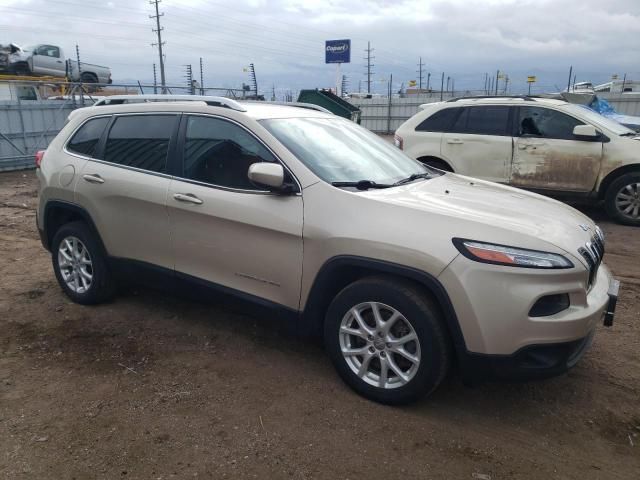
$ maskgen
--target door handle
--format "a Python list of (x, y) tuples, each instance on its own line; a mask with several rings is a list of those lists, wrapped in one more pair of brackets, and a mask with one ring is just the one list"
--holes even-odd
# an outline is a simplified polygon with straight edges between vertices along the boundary
[(58, 60), (57, 63), (64, 63), (60, 60)]
[(103, 184), (104, 180), (100, 175), (96, 174), (85, 174), (84, 176), (83, 174), (83, 179), (88, 182), (98, 184)]
[(174, 199), (181, 202), (190, 203), (194, 204), (199, 205), (203, 203), (203, 201), (194, 195), (189, 193), (188, 194), (176, 193), (173, 196)]
[(464, 142), (459, 139), (450, 139), (446, 141), (448, 142), (446, 143), (451, 144), (463, 144)]

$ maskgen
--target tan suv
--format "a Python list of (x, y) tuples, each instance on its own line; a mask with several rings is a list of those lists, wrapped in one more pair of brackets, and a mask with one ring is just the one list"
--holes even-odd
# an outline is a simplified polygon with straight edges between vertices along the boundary
[(612, 323), (618, 285), (602, 262), (605, 242), (601, 231), (588, 217), (556, 201), (509, 187), (430, 169), (356, 124), (326, 113), (309, 109), (204, 97), (188, 102), (168, 102), (164, 97), (141, 98), (148, 102), (97, 106), (76, 110), (39, 161), (40, 197), (38, 224), (44, 246), (51, 251), (54, 272), (64, 292), (77, 303), (92, 304), (111, 298), (120, 279), (155, 279), (166, 286), (222, 292), (224, 298), (238, 297), (291, 320), (305, 333), (322, 332), (329, 355), (342, 378), (361, 395), (385, 403), (406, 403), (434, 390), (455, 363), (467, 382), (489, 377), (528, 378), (558, 374), (575, 364), (589, 345), (599, 322)]

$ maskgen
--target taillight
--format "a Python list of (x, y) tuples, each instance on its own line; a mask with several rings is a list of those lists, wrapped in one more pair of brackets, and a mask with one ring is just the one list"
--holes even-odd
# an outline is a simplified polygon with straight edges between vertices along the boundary
[(399, 135), (394, 135), (394, 145), (401, 150), (403, 149), (403, 141), (402, 137), (398, 136)]
[(42, 160), (44, 156), (45, 152), (45, 150), (40, 150), (36, 152), (35, 157), (35, 163), (37, 168), (40, 168), (41, 166)]

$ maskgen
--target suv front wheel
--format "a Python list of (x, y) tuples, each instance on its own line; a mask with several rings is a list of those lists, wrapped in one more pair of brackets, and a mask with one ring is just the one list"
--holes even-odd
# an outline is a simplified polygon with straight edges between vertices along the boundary
[(609, 216), (620, 223), (633, 226), (640, 226), (640, 172), (633, 172), (622, 175), (611, 183), (608, 188), (605, 195), (605, 207)]
[(354, 282), (338, 294), (329, 307), (325, 323), (325, 344), (333, 364), (344, 381), (356, 391), (367, 398), (386, 404), (402, 404), (414, 401), (436, 389), (448, 372), (451, 358), (451, 347), (438, 309), (432, 301), (412, 283), (402, 280), (373, 277)]
[(64, 225), (57, 231), (53, 239), (51, 247), (53, 268), (58, 281), (67, 296), (76, 303), (85, 304), (95, 304), (106, 300), (112, 296), (115, 290), (115, 283), (107, 266), (105, 257), (95, 236), (83, 222), (73, 222)]

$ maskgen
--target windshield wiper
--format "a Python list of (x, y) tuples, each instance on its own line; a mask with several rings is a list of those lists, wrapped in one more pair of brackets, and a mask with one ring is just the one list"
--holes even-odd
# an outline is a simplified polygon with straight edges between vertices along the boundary
[(427, 172), (423, 172), (425, 173), (416, 173), (406, 178), (400, 180), (394, 183), (394, 185), (400, 185), (408, 183), (418, 179), (425, 178), (430, 178), (431, 174)]
[(388, 188), (394, 186), (393, 184), (385, 184), (377, 183), (371, 180), (362, 180), (358, 181), (338, 181), (330, 183), (334, 186), (339, 187), (354, 187), (359, 190), (378, 189)]

